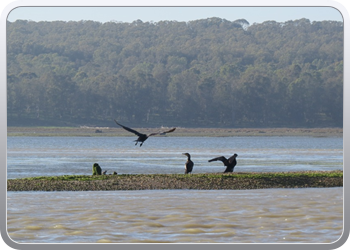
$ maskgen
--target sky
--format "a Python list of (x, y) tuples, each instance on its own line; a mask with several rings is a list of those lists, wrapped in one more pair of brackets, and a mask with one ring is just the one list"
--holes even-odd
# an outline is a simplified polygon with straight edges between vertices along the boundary
[(337, 21), (343, 21), (341, 13), (336, 9), (332, 7), (18, 7), (9, 13), (7, 20), (12, 22), (18, 19), (36, 21), (72, 21), (91, 20), (101, 22), (117, 21), (122, 22), (132, 22), (139, 19), (145, 22), (156, 22), (164, 20), (188, 21), (216, 17), (223, 18), (227, 20), (232, 21), (239, 19), (246, 19), (250, 24), (257, 23), (261, 23), (265, 21), (271, 21), (284, 22), (304, 18), (314, 21), (330, 20)]

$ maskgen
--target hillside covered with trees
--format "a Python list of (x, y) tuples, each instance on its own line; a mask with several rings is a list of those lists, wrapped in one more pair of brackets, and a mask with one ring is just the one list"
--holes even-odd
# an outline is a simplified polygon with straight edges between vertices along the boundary
[(36, 22), (20, 20), (7, 24), (7, 98), (8, 126), (19, 125), (44, 125), (67, 126), (85, 125), (114, 126), (113, 117), (126, 125), (142, 127), (176, 126), (191, 127), (303, 127), (342, 126), (343, 118), (343, 23), (333, 21), (313, 22), (303, 19), (281, 23), (273, 21), (250, 25), (244, 18), (232, 22), (218, 17), (187, 22), (163, 21), (155, 23), (138, 20), (131, 23), (82, 21), (78, 22)]

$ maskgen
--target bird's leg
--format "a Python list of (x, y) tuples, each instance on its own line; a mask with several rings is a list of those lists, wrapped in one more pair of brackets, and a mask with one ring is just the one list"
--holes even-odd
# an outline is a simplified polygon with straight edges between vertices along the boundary
[(137, 145), (138, 141), (136, 141), (135, 145)]
[(142, 146), (143, 142), (141, 142), (140, 147)]

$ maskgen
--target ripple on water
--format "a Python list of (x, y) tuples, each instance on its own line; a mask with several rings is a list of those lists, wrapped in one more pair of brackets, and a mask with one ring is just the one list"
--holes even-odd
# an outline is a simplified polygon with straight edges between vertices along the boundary
[[(49, 192), (8, 192), (8, 231), (10, 236), (14, 241), (22, 243), (62, 243), (85, 242), (105, 243), (118, 242), (128, 243), (157, 242), (192, 243), (260, 243), (296, 242), (305, 243), (333, 242), (337, 240), (342, 233), (343, 212), (342, 207), (343, 188), (317, 189), (279, 189), (257, 190), (232, 190), (209, 191), (188, 190), (184, 192), (180, 190), (154, 191), (72, 192), (55, 192), (54, 196)], [(84, 204), (85, 209), (83, 213), (78, 204)], [(93, 197), (98, 197), (97, 203)], [(188, 197), (193, 197), (189, 203)]]
[(30, 232), (30, 230), (34, 231), (38, 230), (42, 230), (45, 228), (42, 226), (28, 226), (24, 227), (25, 230), (29, 230)]

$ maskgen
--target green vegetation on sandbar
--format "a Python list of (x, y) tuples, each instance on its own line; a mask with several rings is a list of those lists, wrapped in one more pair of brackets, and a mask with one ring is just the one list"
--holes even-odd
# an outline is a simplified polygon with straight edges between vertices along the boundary
[(141, 178), (146, 177), (151, 178), (155, 178), (159, 177), (180, 179), (183, 178), (232, 178), (230, 179), (239, 178), (284, 178), (317, 177), (343, 177), (343, 171), (305, 171), (301, 172), (237, 172), (221, 174), (221, 173), (194, 174), (185, 175), (183, 174), (132, 174), (110, 175), (99, 175), (95, 176), (89, 175), (73, 175), (51, 176), (43, 176), (35, 177), (23, 178), (23, 180), (53, 180), (76, 181), (83, 181), (102, 180), (109, 179), (117, 177), (120, 178), (137, 177)]
[(237, 172), (224, 174), (220, 173), (194, 174), (133, 174), (111, 175), (101, 175), (97, 176), (87, 175), (71, 175), (23, 178), (19, 179), (9, 179), (7, 182), (7, 191), (75, 191), (120, 190), (171, 189), (196, 189), (200, 190), (235, 189), (285, 188), (316, 187), (338, 187), (343, 186), (343, 171), (338, 170), (336, 171), (311, 171), (289, 172)]

